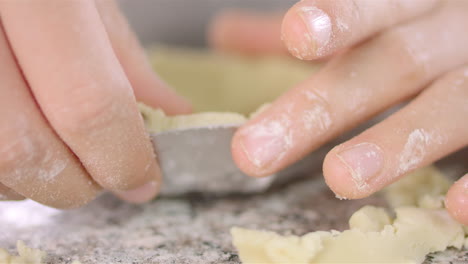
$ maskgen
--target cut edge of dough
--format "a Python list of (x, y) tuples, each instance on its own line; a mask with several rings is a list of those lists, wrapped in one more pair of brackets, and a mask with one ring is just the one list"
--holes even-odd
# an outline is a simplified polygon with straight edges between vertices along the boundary
[(262, 105), (255, 111), (248, 116), (248, 117), (238, 113), (230, 112), (204, 112), (185, 115), (167, 116), (163, 110), (150, 107), (140, 102), (138, 106), (144, 120), (147, 130), (152, 133), (159, 133), (171, 131), (177, 131), (198, 128), (212, 128), (221, 127), (240, 126), (252, 118), (255, 117), (268, 108), (270, 104), (267, 103)]
[[(319, 231), (306, 234), (302, 236), (282, 236), (273, 232), (243, 229), (238, 227), (232, 227), (231, 232), (234, 246), (238, 249), (239, 256), (243, 263), (276, 263), (280, 262), (293, 263), (326, 263), (347, 261), (368, 262), (377, 261), (379, 257), (383, 257), (378, 261), (396, 261), (408, 263), (421, 263), (427, 254), (444, 250), (449, 247), (460, 249), (464, 247), (468, 248), (467, 228), (450, 217), (440, 201), (450, 185), (450, 181), (433, 165), (416, 171), (407, 176), (406, 180), (395, 184), (383, 192), (390, 205), (399, 207), (395, 208), (396, 218), (392, 219), (384, 207), (364, 206), (349, 218), (350, 229), (340, 232), (334, 230), (330, 231)], [(369, 243), (368, 248), (362, 248), (362, 243)], [(395, 255), (396, 250), (400, 250), (401, 256)]]
[(322, 231), (312, 232), (302, 236), (282, 236), (273, 232), (252, 230), (235, 227), (231, 229), (234, 245), (238, 250), (239, 256), (243, 263), (343, 263), (343, 261), (350, 261), (358, 263), (378, 263), (382, 262), (401, 263), (421, 263), (427, 254), (444, 250), (449, 247), (461, 249), (465, 242), (464, 232), (461, 225), (450, 217), (444, 209), (428, 209), (413, 207), (403, 207), (395, 209), (397, 215), (392, 224), (380, 225), (389, 218), (382, 207), (365, 206), (353, 215), (367, 215), (368, 219), (359, 225), (368, 224), (370, 219), (375, 219), (375, 226), (381, 226), (381, 230), (365, 230), (361, 228), (352, 228), (342, 232), (334, 231)]

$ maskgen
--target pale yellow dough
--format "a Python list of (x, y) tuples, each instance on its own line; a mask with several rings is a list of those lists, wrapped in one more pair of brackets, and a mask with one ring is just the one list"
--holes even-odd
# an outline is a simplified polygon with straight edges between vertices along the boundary
[(46, 253), (38, 249), (28, 248), (22, 241), (18, 241), (17, 246), (18, 256), (13, 256), (9, 254), (6, 250), (0, 248), (0, 263), (3, 264), (43, 264), (42, 260), (43, 261), (46, 256)]
[(409, 206), (414, 206), (424, 208), (442, 208), (445, 195), (452, 183), (436, 168), (434, 166), (430, 166), (418, 170), (414, 172), (409, 176), (401, 179), (395, 184), (389, 186), (383, 190), (384, 197), (392, 207)]
[[(291, 236), (282, 236), (269, 232), (249, 230), (237, 228), (232, 228), (233, 242), (239, 251), (240, 258), (245, 263), (422, 263), (428, 253), (444, 250), (448, 247), (462, 248), (464, 241), (464, 232), (460, 224), (451, 218), (444, 209), (424, 209), (412, 207), (402, 207), (396, 209), (397, 217), (392, 224), (387, 224), (377, 231), (367, 230), (370, 222), (373, 226), (379, 225), (382, 220), (389, 218), (389, 215), (373, 214), (366, 214), (362, 222), (355, 222), (351, 229), (342, 232), (334, 231), (327, 232), (321, 231), (310, 233), (301, 237)], [(362, 209), (377, 209), (374, 207), (365, 207), (355, 213), (353, 217), (363, 213)]]
[(215, 53), (210, 51), (178, 48), (156, 47), (150, 50), (150, 59), (153, 67), (160, 77), (164, 80), (180, 94), (190, 100), (194, 109), (194, 114), (173, 116), (169, 117), (160, 109), (154, 109), (142, 104), (138, 105), (145, 120), (147, 129), (151, 132), (162, 132), (172, 130), (181, 130), (190, 128), (224, 126), (229, 125), (241, 125), (257, 113), (265, 108), (266, 103), (272, 101), (286, 91), (315, 72), (319, 66), (283, 57), (249, 58)]
[[(238, 250), (243, 263), (380, 263), (422, 263), (426, 255), (432, 252), (442, 251), (449, 247), (462, 248), (466, 240), (463, 226), (451, 218), (439, 201), (441, 195), (447, 190), (448, 182), (435, 168), (430, 167), (408, 175), (409, 179), (396, 184), (386, 191), (386, 195), (390, 200), (391, 204), (402, 205), (395, 209), (396, 218), (392, 219), (385, 209), (371, 206), (366, 206), (354, 213), (349, 222), (350, 229), (342, 232), (336, 231), (319, 231), (310, 233), (301, 237), (295, 236), (283, 236), (270, 232), (237, 228), (232, 228), (233, 243)], [(426, 208), (415, 207), (419, 204)]]
[(219, 54), (206, 50), (160, 47), (151, 48), (149, 54), (152, 65), (157, 74), (180, 94), (190, 100), (194, 108), (194, 112), (232, 112), (247, 115), (251, 113), (264, 103), (270, 102), (295, 85), (311, 76), (318, 69), (320, 65), (296, 60), (285, 56), (256, 58)]
[(161, 109), (154, 109), (143, 104), (139, 104), (140, 111), (144, 119), (147, 130), (154, 133), (175, 130), (183, 130), (188, 128), (209, 127), (228, 125), (239, 125), (245, 122), (247, 118), (241, 114), (235, 113), (230, 113), (206, 112), (187, 115), (167, 116)]
[[(13, 256), (9, 254), (6, 250), (0, 248), (0, 264), (44, 264), (43, 262), (47, 255), (46, 252), (42, 251), (38, 249), (33, 249), (26, 246), (23, 241), (17, 241), (17, 246), (18, 256)], [(71, 264), (81, 264), (81, 262), (75, 260)]]
[(145, 122), (146, 129), (150, 132), (156, 133), (161, 132), (187, 129), (192, 128), (208, 127), (231, 126), (237, 126), (241, 125), (250, 119), (254, 117), (269, 107), (270, 104), (267, 103), (261, 106), (247, 117), (239, 113), (227, 112), (204, 112), (185, 115), (168, 116), (160, 109), (155, 109), (139, 102), (138, 106)]

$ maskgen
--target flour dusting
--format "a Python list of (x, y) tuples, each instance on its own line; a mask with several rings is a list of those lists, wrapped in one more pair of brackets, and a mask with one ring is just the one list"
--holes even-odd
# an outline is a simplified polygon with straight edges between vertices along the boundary
[(303, 111), (302, 116), (302, 120), (304, 127), (307, 131), (315, 130), (314, 132), (318, 134), (324, 133), (329, 129), (332, 124), (332, 119), (330, 113), (327, 108), (326, 104), (321, 96), (317, 95), (315, 91), (305, 90), (301, 93), (307, 98), (309, 107), (309, 108)]
[(322, 133), (328, 130), (332, 123), (331, 118), (329, 114), (326, 110), (323, 105), (317, 104), (315, 104), (311, 109), (304, 111), (302, 119), (304, 123), (304, 127), (308, 130), (316, 129), (316, 132), (321, 133)]
[(58, 160), (50, 161), (50, 163), (51, 164), (46, 167), (40, 168), (37, 174), (40, 180), (47, 182), (53, 181), (67, 166), (68, 162), (64, 160), (56, 159)]
[(377, 155), (378, 154), (374, 151), (369, 151), (365, 153), (366, 157), (370, 158), (371, 157), (376, 157)]
[(441, 143), (441, 139), (435, 135), (421, 128), (422, 129), (417, 129), (410, 133), (408, 137), (407, 141), (400, 155), (399, 164), (398, 175), (403, 174), (411, 170), (416, 168), (423, 160), (427, 154), (429, 148), (432, 144)]
[(247, 149), (246, 144), (241, 144), (248, 158), (256, 167), (261, 168), (270, 162), (282, 160), (293, 144), (292, 133), (290, 128), (291, 126), (291, 120), (287, 115), (283, 114), (278, 119), (268, 119), (264, 120), (259, 123), (252, 126), (241, 132), (244, 136), (244, 139), (248, 141), (248, 145), (254, 145), (255, 147)]
[(341, 19), (342, 18), (337, 17), (336, 20), (336, 24), (338, 28), (339, 31), (342, 32), (349, 31), (349, 26), (346, 22)]
[(345, 197), (335, 193), (335, 198), (339, 199), (340, 200), (347, 200), (349, 199)]

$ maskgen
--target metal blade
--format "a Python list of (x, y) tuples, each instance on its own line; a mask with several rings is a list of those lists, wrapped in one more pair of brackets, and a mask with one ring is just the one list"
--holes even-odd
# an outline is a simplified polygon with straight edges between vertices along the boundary
[(225, 126), (219, 126), (183, 129), (151, 134), (151, 138), (157, 154), (158, 160), (164, 176), (164, 181), (161, 194), (170, 196), (196, 192), (219, 194), (232, 193), (250, 193), (264, 191), (275, 183), (282, 182), (321, 169), (321, 162), (326, 151), (316, 152), (312, 155), (288, 168), (276, 174), (262, 178), (255, 178), (247, 176), (238, 169), (231, 156), (231, 139), (238, 126), (233, 124)]

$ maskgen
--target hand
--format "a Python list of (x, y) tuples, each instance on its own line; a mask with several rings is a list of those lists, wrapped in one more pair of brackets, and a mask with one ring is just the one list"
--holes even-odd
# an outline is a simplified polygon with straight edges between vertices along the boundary
[[(468, 145), (468, 37), (466, 33), (468, 22), (468, 1), (406, 0), (383, 1), (363, 0), (304, 0), (292, 7), (283, 18), (281, 29), (278, 16), (259, 16), (237, 12), (220, 15), (212, 27), (211, 40), (215, 47), (222, 50), (247, 52), (254, 55), (288, 51), (299, 59), (312, 60), (330, 57), (329, 63), (318, 73), (295, 87), (274, 102), (270, 108), (240, 128), (233, 139), (232, 148), (234, 160), (245, 173), (256, 177), (269, 175), (297, 161), (326, 142), (377, 114), (401, 102), (411, 99), (409, 103), (391, 116), (352, 139), (332, 149), (325, 158), (323, 167), (325, 179), (330, 188), (339, 196), (354, 199), (365, 197), (394, 182), (413, 170), (431, 163)], [(446, 206), (453, 216), (464, 224), (468, 224), (468, 174), (455, 183), (447, 195)], [(286, 47), (281, 46), (280, 33)]]
[(160, 107), (170, 114), (186, 113), (190, 111), (190, 106), (162, 83), (154, 74), (141, 48), (115, 3), (111, 1), (16, 0), (12, 1), (0, 1), (1, 30), (0, 37), (0, 199), (19, 199), (26, 197), (47, 205), (59, 208), (71, 208), (80, 206), (93, 199), (102, 188), (112, 191), (123, 199), (133, 202), (147, 201), (155, 196), (160, 185), (160, 174), (149, 138), (137, 107), (135, 98), (149, 105)]

